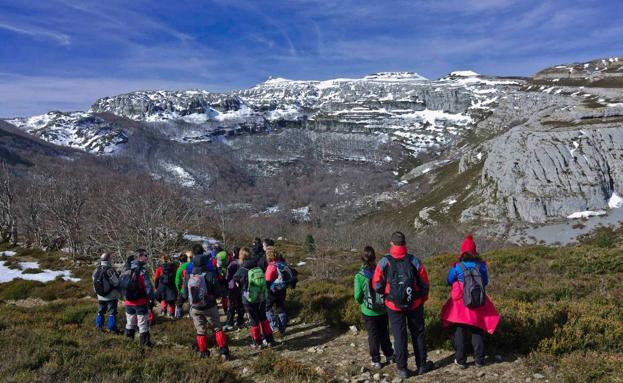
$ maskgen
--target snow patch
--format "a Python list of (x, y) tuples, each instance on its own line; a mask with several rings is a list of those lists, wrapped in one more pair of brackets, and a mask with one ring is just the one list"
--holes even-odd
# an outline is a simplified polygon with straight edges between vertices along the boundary
[(615, 209), (623, 207), (623, 198), (621, 197), (617, 194), (613, 192), (608, 202), (608, 205), (610, 209)]
[(22, 270), (12, 269), (6, 266), (4, 261), (0, 261), (0, 283), (10, 282), (11, 281), (17, 279), (45, 282), (49, 282), (54, 280), (59, 276), (66, 281), (77, 282), (81, 279), (71, 277), (71, 271), (67, 270), (54, 270), (44, 269), (41, 273), (32, 274), (28, 273), (24, 275), (23, 271), (29, 269), (39, 269), (39, 265), (38, 262), (20, 262), (19, 265)]
[(281, 211), (281, 207), (277, 205), (273, 206), (271, 206), (266, 209), (265, 209), (263, 213), (269, 215), (278, 213)]
[(1, 253), (0, 251), (0, 256), (4, 256), (11, 257), (15, 256), (17, 253), (13, 251), (2, 251)]
[(597, 211), (587, 211), (575, 212), (568, 216), (566, 217), (569, 219), (587, 218), (593, 216), (599, 216), (604, 215), (607, 213), (605, 211), (601, 210)]
[(293, 209), (291, 211), (292, 215), (297, 219), (301, 221), (306, 221), (304, 222), (310, 221), (310, 209), (309, 205), (304, 207)]
[(170, 163), (164, 162), (163, 166), (166, 171), (174, 175), (179, 180), (181, 185), (185, 187), (192, 187), (196, 186), (196, 182), (193, 176), (189, 173), (183, 168), (177, 165)]
[(454, 71), (450, 73), (450, 76), (457, 77), (470, 77), (479, 76), (480, 74), (470, 70), (464, 70), (462, 71)]
[(192, 242), (201, 242), (213, 244), (219, 242), (213, 238), (199, 235), (191, 234), (184, 234), (182, 239)]

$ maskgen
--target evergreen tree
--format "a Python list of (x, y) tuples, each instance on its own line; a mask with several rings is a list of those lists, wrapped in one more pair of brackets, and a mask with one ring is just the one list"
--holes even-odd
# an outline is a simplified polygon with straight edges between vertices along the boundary
[(304, 244), (304, 248), (305, 252), (309, 255), (314, 254), (316, 250), (316, 246), (314, 238), (311, 234), (309, 234), (305, 237)]

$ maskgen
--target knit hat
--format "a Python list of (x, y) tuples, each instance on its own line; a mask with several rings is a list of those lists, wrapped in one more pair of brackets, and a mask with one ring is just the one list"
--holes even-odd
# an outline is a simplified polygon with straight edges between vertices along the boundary
[(465, 238), (461, 246), (460, 251), (460, 256), (468, 252), (474, 255), (478, 255), (477, 251), (476, 244), (471, 234), (470, 234), (465, 237)]

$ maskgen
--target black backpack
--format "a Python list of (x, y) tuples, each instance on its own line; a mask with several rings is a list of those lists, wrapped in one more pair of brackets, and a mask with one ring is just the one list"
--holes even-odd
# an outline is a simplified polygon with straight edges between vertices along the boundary
[(162, 265), (163, 274), (160, 276), (159, 281), (158, 283), (166, 286), (173, 287), (175, 283), (175, 271), (174, 264), (170, 263), (167, 263)]
[(413, 287), (417, 282), (419, 285), (419, 280), (416, 267), (412, 263), (414, 255), (408, 254), (401, 259), (396, 259), (390, 255), (385, 256), (389, 263), (386, 272), (386, 279), (390, 286), (389, 295), (385, 298), (393, 303), (400, 309), (407, 309), (411, 307), (415, 299), (419, 297)]
[(371, 282), (372, 284), (371, 280), (363, 271), (359, 273), (366, 278), (366, 286), (364, 290), (364, 302), (367, 308), (373, 311), (380, 311), (385, 308), (384, 299), (382, 295), (377, 293), (372, 287)]
[(96, 293), (101, 296), (104, 296), (110, 293), (113, 289), (113, 288), (107, 277), (107, 272), (110, 268), (110, 266), (103, 266), (98, 266), (94, 275), (93, 282), (93, 286)]
[(478, 265), (474, 268), (466, 268), (462, 261), (457, 264), (462, 271), (464, 276), (463, 297), (464, 305), (469, 308), (476, 308), (484, 305), (485, 299), (485, 291), (482, 277)]
[(138, 279), (140, 272), (140, 268), (133, 268), (123, 272), (120, 277), (120, 286), (126, 299), (130, 301), (137, 300), (146, 296), (145, 292), (141, 290), (139, 284)]

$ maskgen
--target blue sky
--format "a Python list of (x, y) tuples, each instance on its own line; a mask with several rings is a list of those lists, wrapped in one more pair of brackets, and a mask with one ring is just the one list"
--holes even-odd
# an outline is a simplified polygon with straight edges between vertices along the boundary
[(337, 77), (357, 77), (380, 71), (415, 71), (429, 78), (437, 78), (453, 70), (471, 69), (484, 74), (529, 75), (546, 66), (603, 57), (623, 56), (623, 1), (563, 0), (554, 1), (506, 0), (389, 1), (345, 0), (314, 1), (310, 0), (266, 1), (262, 0), (164, 1), (131, 0), (117, 1), (40, 0), (34, 1), (0, 0), (0, 115), (5, 117), (43, 113), (50, 110), (85, 110), (96, 98), (139, 89), (176, 89), (197, 88), (219, 91), (248, 87), (265, 80), (269, 75), (297, 79), (325, 79)]

